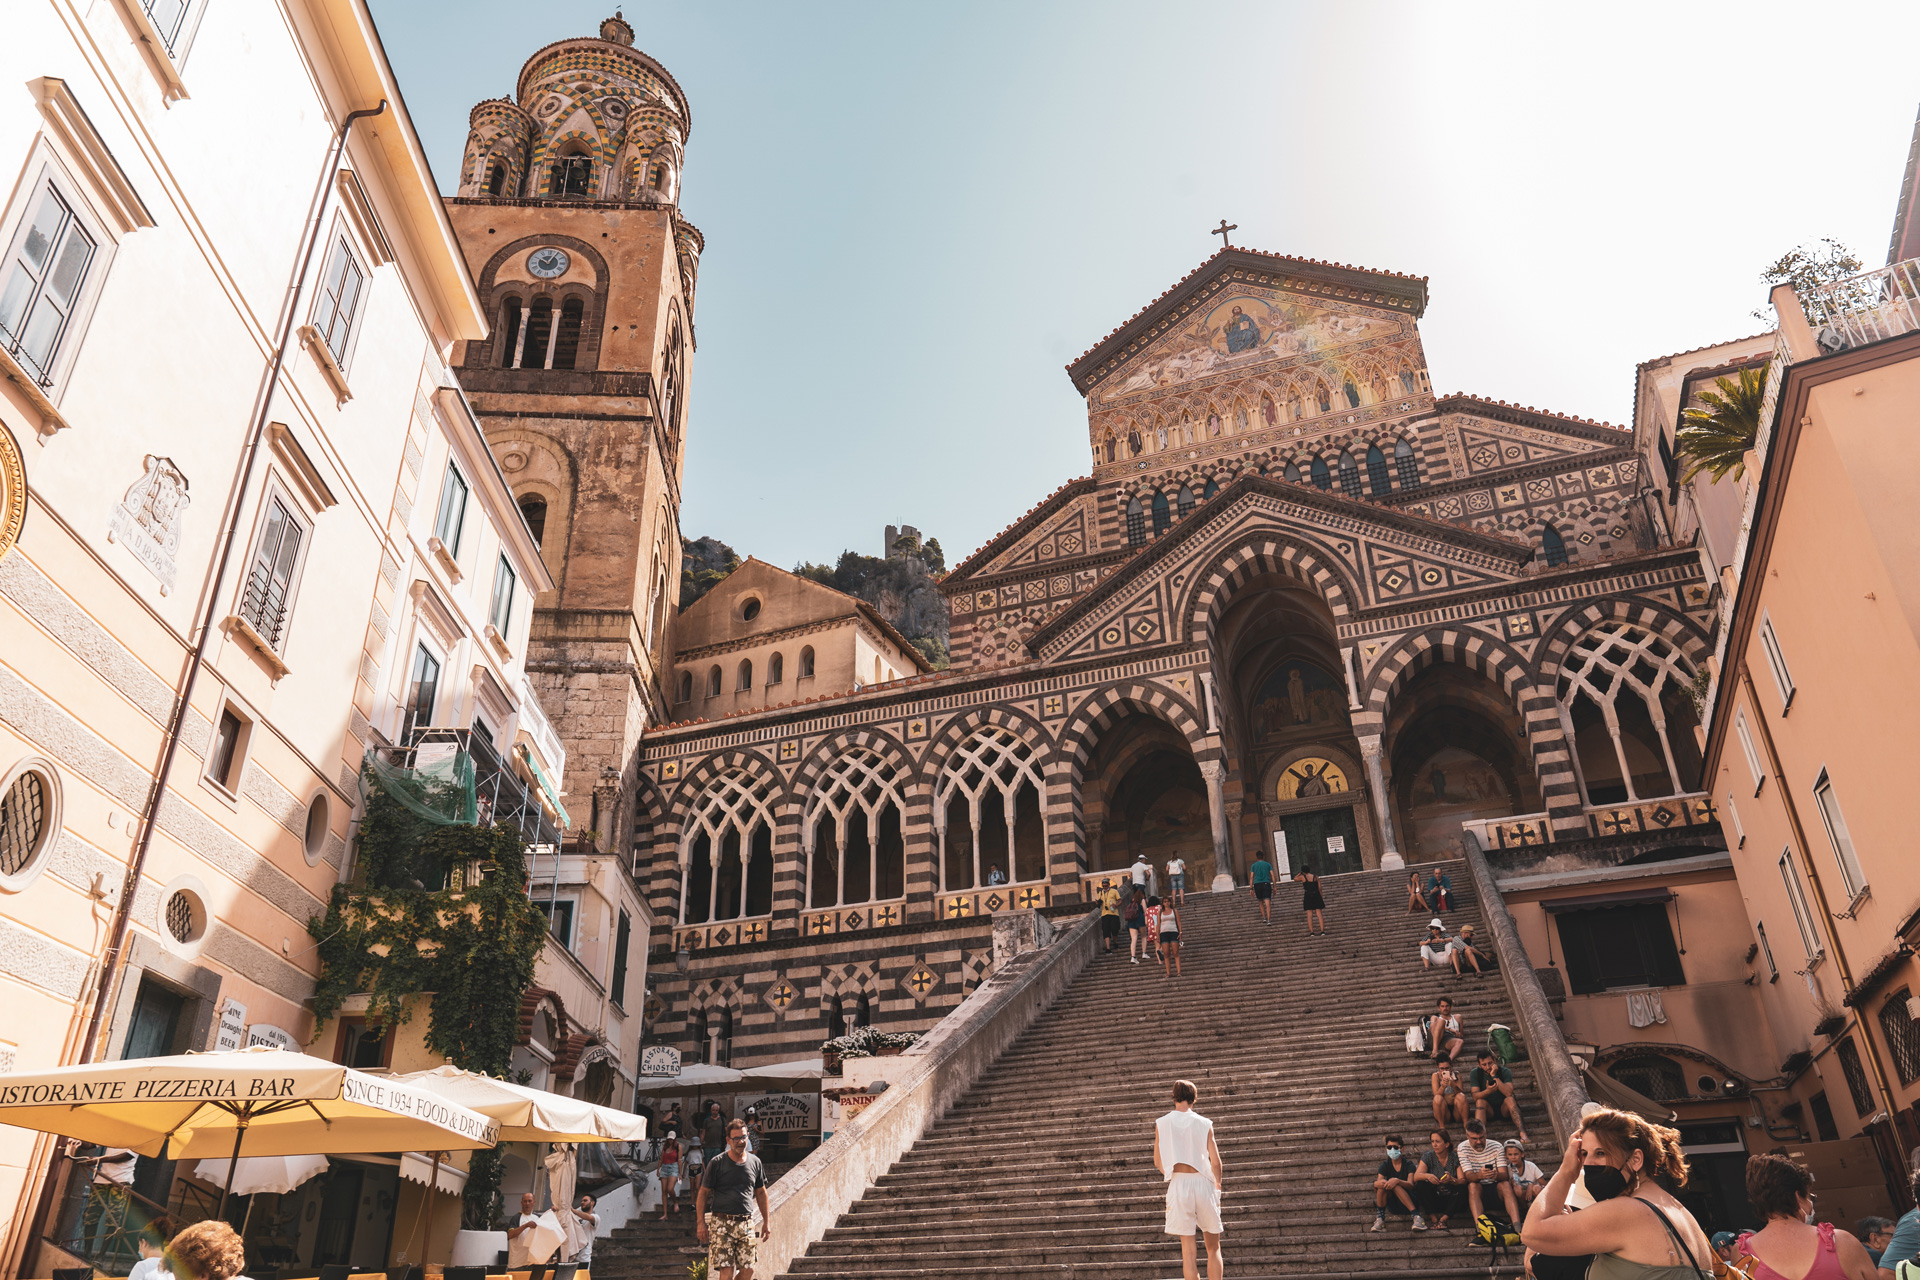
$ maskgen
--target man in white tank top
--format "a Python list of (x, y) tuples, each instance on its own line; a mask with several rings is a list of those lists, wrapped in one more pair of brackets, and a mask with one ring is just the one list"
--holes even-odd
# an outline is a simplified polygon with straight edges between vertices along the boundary
[(1181, 1238), (1184, 1280), (1199, 1280), (1194, 1233), (1199, 1230), (1206, 1241), (1208, 1280), (1221, 1280), (1224, 1268), (1219, 1244), (1222, 1230), (1220, 1202), (1223, 1173), (1212, 1121), (1191, 1109), (1197, 1102), (1197, 1088), (1185, 1079), (1175, 1081), (1172, 1091), (1174, 1109), (1156, 1120), (1153, 1162), (1167, 1183), (1165, 1232)]

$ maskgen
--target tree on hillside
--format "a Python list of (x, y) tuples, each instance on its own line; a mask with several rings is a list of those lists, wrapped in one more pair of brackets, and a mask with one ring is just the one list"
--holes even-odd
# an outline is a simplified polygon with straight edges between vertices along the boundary
[(882, 558), (845, 550), (835, 565), (805, 562), (795, 565), (794, 573), (863, 599), (883, 615), (938, 670), (949, 666), (947, 611), (935, 584), (933, 562), (944, 568), (944, 560), (937, 539), (927, 539), (916, 554), (899, 554)]
[(690, 540), (682, 538), (683, 559), (679, 607), (685, 609), (703, 596), (715, 585), (739, 567), (741, 560), (730, 546), (712, 537), (702, 537)]

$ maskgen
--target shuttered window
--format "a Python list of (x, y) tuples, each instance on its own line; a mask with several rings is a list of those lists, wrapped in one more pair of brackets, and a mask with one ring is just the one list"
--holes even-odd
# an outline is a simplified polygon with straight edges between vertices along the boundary
[(239, 614), (276, 652), (282, 650), (306, 528), (277, 494), (269, 493), (266, 500), (266, 510), (242, 592)]
[(1684, 985), (1685, 979), (1664, 904), (1642, 904), (1558, 913), (1556, 917), (1572, 994), (1592, 994), (1619, 987)]

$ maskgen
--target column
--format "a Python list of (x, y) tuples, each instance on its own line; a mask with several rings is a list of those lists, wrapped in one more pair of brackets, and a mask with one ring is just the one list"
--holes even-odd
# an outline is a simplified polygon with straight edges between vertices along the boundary
[(1223, 873), (1231, 879), (1227, 842), (1227, 822), (1223, 785), (1226, 772), (1225, 766), (1216, 759), (1198, 763), (1206, 785), (1217, 880)]
[(1199, 674), (1202, 683), (1208, 734), (1215, 734), (1219, 733), (1212, 672), (1204, 670)]
[(1243, 802), (1235, 801), (1225, 806), (1229, 835), (1229, 841), (1232, 857), (1232, 870), (1236, 878), (1246, 865), (1243, 844)]
[(1364, 759), (1374, 803), (1374, 811), (1380, 834), (1382, 851), (1379, 869), (1383, 871), (1397, 871), (1405, 868), (1405, 860), (1397, 849), (1382, 762), (1382, 741), (1380, 735), (1369, 735), (1358, 738)]

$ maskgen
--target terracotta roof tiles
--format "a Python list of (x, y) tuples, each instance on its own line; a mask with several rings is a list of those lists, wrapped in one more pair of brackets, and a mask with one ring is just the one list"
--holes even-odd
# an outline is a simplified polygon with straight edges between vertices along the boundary
[(1512, 409), (1548, 417), (1630, 434), (1630, 428), (1599, 420), (1521, 405), (1471, 393), (1458, 392), (1436, 397), (1436, 405), (1447, 400), (1466, 400), (1497, 407)]

